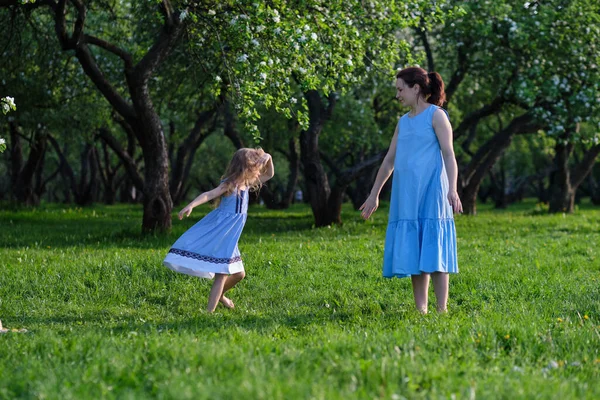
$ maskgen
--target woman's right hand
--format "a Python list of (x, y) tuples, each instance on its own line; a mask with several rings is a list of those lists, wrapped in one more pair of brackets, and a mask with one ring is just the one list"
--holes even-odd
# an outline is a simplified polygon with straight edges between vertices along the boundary
[(188, 206), (187, 206), (181, 210), (178, 215), (179, 219), (182, 220), (184, 215), (188, 218), (192, 211), (192, 208)]
[(378, 196), (374, 196), (370, 195), (359, 209), (360, 210), (362, 210), (361, 216), (366, 220), (367, 219), (377, 210), (379, 203)]

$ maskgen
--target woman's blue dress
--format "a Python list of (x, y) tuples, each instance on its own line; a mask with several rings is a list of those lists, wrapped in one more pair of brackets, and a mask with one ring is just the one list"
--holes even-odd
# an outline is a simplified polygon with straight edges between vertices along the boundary
[(405, 277), (435, 272), (458, 273), (456, 244), (456, 234), (452, 208), (447, 198), (449, 186), (440, 146), (432, 125), (433, 115), (439, 107), (432, 105), (412, 118), (406, 114), (400, 118), (393, 176), (390, 210), (385, 242), (383, 272), (383, 277)]

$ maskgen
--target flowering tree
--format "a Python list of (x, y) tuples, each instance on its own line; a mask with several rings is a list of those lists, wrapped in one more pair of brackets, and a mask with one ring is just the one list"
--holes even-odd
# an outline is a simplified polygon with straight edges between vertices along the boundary
[[(87, 76), (110, 105), (127, 132), (132, 132), (144, 155), (144, 208), (143, 227), (144, 231), (165, 230), (170, 227), (173, 189), (169, 187), (169, 160), (163, 120), (155, 103), (157, 82), (161, 82), (161, 73), (174, 54), (186, 52), (195, 73), (201, 74), (212, 90), (215, 101), (231, 94), (233, 107), (242, 118), (245, 126), (257, 139), (260, 135), (255, 122), (259, 118), (256, 105), (272, 108), (285, 115), (297, 119), (306, 133), (305, 168), (318, 173), (309, 175), (317, 188), (325, 187), (316, 145), (323, 121), (314, 114), (310, 125), (310, 100), (332, 98), (331, 93), (341, 90), (378, 70), (390, 74), (399, 55), (408, 53), (406, 42), (397, 39), (398, 32), (413, 21), (412, 13), (430, 3), (423, 0), (403, 2), (322, 1), (290, 2), (280, 0), (267, 3), (247, 1), (221, 2), (162, 1), (121, 3), (115, 9), (96, 2), (93, 8), (80, 0), (41, 0), (25, 5), (15, 0), (0, 0), (0, 7), (8, 7), (15, 11), (43, 16), (49, 26), (53, 26), (63, 50), (73, 55)], [(135, 170), (124, 152), (120, 160), (131, 170)], [(179, 70), (183, 80), (191, 73), (184, 68)], [(115, 60), (121, 63), (115, 68)]]
[(234, 106), (243, 119), (247, 130), (260, 137), (256, 122), (260, 117), (256, 106), (272, 108), (286, 116), (297, 120), (300, 125), (300, 155), (306, 186), (306, 194), (312, 206), (316, 227), (340, 222), (340, 208), (346, 188), (367, 167), (382, 159), (377, 153), (366, 162), (348, 169), (331, 169), (335, 177), (332, 185), (322, 164), (319, 140), (325, 124), (331, 117), (336, 104), (337, 92), (343, 92), (379, 75), (392, 82), (394, 67), (401, 60), (403, 64), (413, 61), (407, 42), (400, 38), (404, 30), (419, 22), (417, 15), (423, 12), (438, 18), (452, 9), (440, 7), (448, 2), (442, 1), (431, 7), (431, 2), (418, 0), (403, 1), (338, 1), (324, 2), (315, 0), (293, 3), (283, 0), (266, 3), (245, 0), (227, 3), (217, 2), (205, 2), (200, 6), (190, 6), (186, 18), (192, 20), (189, 31), (195, 39), (190, 42), (191, 54), (202, 54), (199, 60), (212, 75), (215, 94), (225, 85), (232, 91)]
[[(430, 59), (438, 58), (436, 65), (445, 70), (448, 81), (449, 106), (455, 127), (455, 138), (460, 144), (460, 156), (459, 188), (465, 212), (474, 214), (476, 196), (482, 180), (510, 144), (514, 135), (534, 133), (540, 130), (565, 142), (594, 141), (598, 130), (575, 130), (575, 125), (582, 122), (596, 127), (600, 104), (596, 99), (599, 88), (598, 50), (595, 44), (600, 39), (596, 21), (600, 18), (600, 7), (597, 2), (578, 0), (567, 2), (557, 1), (516, 3), (507, 1), (481, 2), (457, 2), (466, 14), (448, 18), (444, 26), (429, 31), (424, 37), (432, 40), (424, 48), (431, 47)], [(586, 157), (579, 171), (588, 171), (589, 161), (595, 157)], [(562, 177), (557, 180), (567, 182)]]
[[(14, 102), (14, 98), (10, 97), (11, 96), (7, 96), (3, 98), (0, 98), (0, 106), (1, 104), (3, 114), (5, 115), (12, 110), (12, 111), (16, 110), (16, 106)], [(0, 137), (0, 153), (4, 152), (6, 149), (5, 139)]]
[(274, 108), (289, 117), (296, 116), (304, 128), (308, 127), (308, 104), (301, 94), (310, 90), (320, 90), (326, 95), (364, 79), (371, 71), (380, 68), (389, 74), (400, 53), (407, 53), (407, 43), (396, 39), (395, 34), (412, 20), (410, 12), (423, 5), (426, 1), (393, 2), (374, 1), (367, 3), (358, 0), (325, 2), (315, 0), (292, 4), (286, 1), (264, 3), (246, 0), (228, 3), (218, 2), (203, 2), (201, 6), (190, 6), (184, 15), (192, 20), (189, 31), (193, 38), (190, 42), (190, 53), (197, 55), (212, 75), (215, 92), (220, 92), (223, 81), (234, 90), (235, 107), (246, 120), (246, 127), (259, 136), (253, 121), (259, 118), (255, 106), (258, 102)]

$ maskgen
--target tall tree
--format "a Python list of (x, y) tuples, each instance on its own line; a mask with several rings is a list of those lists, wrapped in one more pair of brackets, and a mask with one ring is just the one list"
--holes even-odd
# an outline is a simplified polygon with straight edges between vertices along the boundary
[[(390, 78), (394, 65), (402, 55), (407, 62), (411, 60), (406, 41), (397, 39), (401, 30), (418, 23), (415, 13), (422, 10), (439, 11), (427, 1), (413, 0), (402, 2), (377, 0), (367, 3), (357, 0), (324, 2), (315, 0), (293, 3), (282, 1), (263, 3), (246, 0), (233, 4), (210, 2), (190, 8), (192, 22), (190, 32), (196, 37), (195, 46), (213, 50), (214, 56), (208, 59), (222, 60), (222, 65), (214, 77), (215, 92), (221, 91), (220, 83), (226, 79), (230, 84), (236, 108), (243, 119), (247, 130), (259, 138), (256, 121), (259, 117), (259, 106), (271, 107), (289, 118), (295, 117), (300, 123), (300, 157), (307, 196), (310, 202), (317, 227), (340, 222), (341, 200), (349, 183), (358, 176), (362, 168), (343, 171), (335, 180), (335, 187), (331, 187), (321, 156), (319, 141), (325, 124), (335, 107), (335, 93), (344, 91), (375, 74), (386, 74)], [(439, 18), (440, 12), (433, 12)]]
[[(543, 131), (550, 135), (557, 135), (570, 121), (589, 121), (597, 116), (596, 103), (591, 101), (598, 91), (598, 51), (594, 45), (584, 47), (583, 43), (597, 43), (599, 31), (591, 28), (600, 17), (597, 3), (584, 0), (567, 2), (556, 0), (545, 2), (529, 2), (522, 4), (506, 1), (484, 2), (457, 2), (466, 14), (448, 18), (447, 24), (431, 33), (435, 40), (430, 40), (433, 56), (451, 53), (454, 57), (440, 57), (435, 63), (446, 71), (450, 113), (455, 127), (455, 138), (459, 143), (459, 188), (465, 212), (474, 214), (476, 210), (476, 197), (481, 182), (510, 144), (515, 135)], [(565, 95), (571, 104), (567, 109)]]
[[(160, 118), (155, 110), (150, 90), (151, 79), (172, 50), (182, 35), (184, 28), (179, 12), (166, 0), (160, 3), (161, 23), (156, 29), (155, 38), (149, 42), (148, 50), (140, 54), (133, 54), (127, 51), (119, 44), (98, 36), (94, 32), (94, 23), (99, 23), (100, 17), (94, 19), (93, 11), (82, 0), (39, 1), (28, 5), (19, 5), (19, 1), (3, 1), (0, 6), (5, 7), (17, 7), (25, 12), (31, 11), (48, 13), (53, 20), (56, 35), (64, 52), (73, 52), (82, 69), (99, 91), (135, 134), (144, 156), (145, 171), (144, 188), (144, 211), (142, 229), (147, 232), (168, 230), (171, 225), (172, 202), (169, 191), (168, 178), (168, 154), (162, 124)], [(122, 61), (122, 82), (111, 82), (103, 69), (97, 50), (116, 56)]]

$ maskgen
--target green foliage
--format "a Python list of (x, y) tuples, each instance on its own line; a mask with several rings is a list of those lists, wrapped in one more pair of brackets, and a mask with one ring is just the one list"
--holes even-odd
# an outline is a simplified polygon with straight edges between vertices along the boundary
[[(3, 98), (0, 98), (0, 105), (2, 109), (3, 114), (6, 115), (8, 112), (16, 110), (16, 106), (14, 102), (14, 98), (10, 97), (11, 96), (7, 96)], [(0, 138), (0, 153), (4, 152), (6, 149), (5, 139), (1, 137)]]
[[(65, 208), (62, 204), (25, 211), (0, 211), (0, 257), (3, 269), (0, 275), (0, 318), (9, 332), (0, 335), (0, 398), (152, 398), (325, 398), (330, 399), (375, 398), (599, 398), (600, 388), (594, 384), (600, 371), (598, 326), (600, 322), (597, 237), (600, 213), (584, 205), (571, 219), (560, 216), (533, 216), (536, 205), (529, 201), (507, 212), (494, 212), (483, 205), (477, 218), (457, 217), (460, 274), (451, 277), (449, 315), (415, 313), (410, 280), (386, 280), (380, 276), (387, 216), (386, 204), (365, 224), (357, 213), (344, 208), (345, 225), (313, 230), (310, 209), (302, 204), (282, 213), (252, 207), (240, 245), (248, 277), (230, 295), (237, 305), (233, 311), (219, 307), (214, 315), (203, 313), (211, 282), (174, 273), (160, 264), (173, 241), (209, 210), (208, 206), (195, 210), (190, 219), (176, 222), (170, 237), (140, 237), (137, 229), (142, 210), (136, 206)], [(27, 329), (27, 333), (10, 332), (11, 328)]]
[(6, 115), (8, 112), (17, 110), (16, 109), (16, 105), (14, 101), (14, 97), (7, 96), (3, 98), (0, 98), (0, 106), (1, 104), (3, 114)]
[(39, 9), (30, 14), (12, 13), (5, 9), (0, 9), (0, 17), (3, 23), (0, 29), (0, 41), (7, 44), (3, 47), (3, 62), (1, 68), (3, 90), (13, 92), (20, 110), (12, 115), (21, 129), (29, 132), (42, 128), (61, 139), (62, 143), (79, 144), (82, 137), (90, 140), (95, 129), (110, 121), (110, 107), (84, 73), (76, 59), (70, 54), (64, 54), (57, 40), (52, 18), (46, 13)]
[[(444, 26), (436, 31), (435, 37), (440, 63), (451, 72), (460, 68), (461, 54), (464, 59), (463, 74), (467, 76), (457, 99), (453, 100), (463, 112), (489, 102), (496, 97), (504, 97), (508, 102), (527, 110), (531, 109), (550, 135), (556, 135), (572, 128), (575, 123), (586, 122), (596, 127), (600, 122), (600, 103), (597, 96), (600, 91), (600, 52), (597, 45), (600, 41), (600, 4), (594, 1), (584, 0), (568, 1), (555, 0), (544, 2), (482, 1), (478, 2), (460, 1), (452, 3), (460, 6), (466, 14), (447, 18)], [(577, 141), (589, 139), (582, 130), (579, 135), (573, 133), (572, 140)], [(597, 129), (590, 133), (592, 138), (599, 134)]]
[[(396, 36), (398, 32), (417, 23), (414, 12), (430, 3), (422, 0), (412, 0), (408, 2), (373, 1), (366, 3), (359, 1), (312, 1), (293, 3), (282, 1), (263, 3), (246, 0), (233, 2), (208, 2), (199, 7), (190, 6), (182, 15), (189, 19), (190, 50), (213, 78), (214, 94), (219, 93), (223, 82), (231, 86), (235, 95), (237, 112), (245, 118), (246, 126), (254, 135), (258, 135), (256, 121), (260, 118), (256, 106), (263, 104), (289, 117), (294, 114), (303, 128), (308, 125), (307, 106), (300, 94), (305, 91), (315, 89), (326, 95), (335, 91), (341, 92), (375, 74), (383, 74), (391, 77), (394, 66), (402, 55), (405, 63), (412, 61), (407, 43)], [(435, 17), (440, 17), (441, 11), (438, 7), (430, 10)]]

